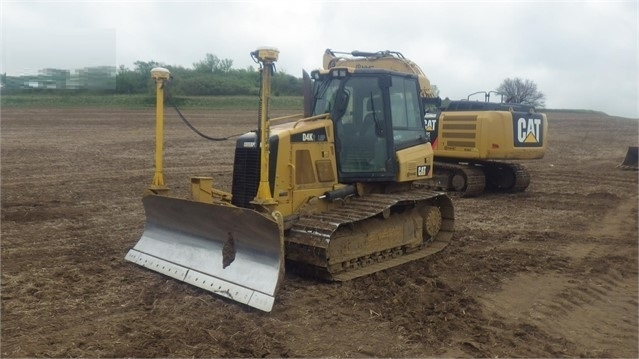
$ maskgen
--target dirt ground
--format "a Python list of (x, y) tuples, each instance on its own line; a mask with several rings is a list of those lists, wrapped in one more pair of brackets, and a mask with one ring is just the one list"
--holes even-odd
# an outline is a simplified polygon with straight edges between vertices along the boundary
[[(270, 314), (222, 298), (125, 261), (124, 255), (139, 239), (145, 225), (141, 196), (152, 180), (154, 168), (154, 110), (1, 109), (1, 357), (638, 357), (638, 172), (617, 169), (629, 146), (637, 146), (639, 120), (569, 113), (549, 113), (549, 148), (545, 159), (527, 162), (533, 181), (526, 192), (515, 194), (489, 194), (480, 198), (461, 198), (451, 195), (456, 209), (456, 231), (452, 245), (430, 257), (345, 283), (328, 283), (287, 274)], [(217, 187), (230, 191), (234, 141), (212, 142), (197, 137), (167, 108), (165, 169), (167, 184), (177, 194), (186, 193), (189, 175), (213, 176)], [(233, 112), (184, 111), (196, 126), (209, 135), (230, 136), (255, 128), (256, 110)]]

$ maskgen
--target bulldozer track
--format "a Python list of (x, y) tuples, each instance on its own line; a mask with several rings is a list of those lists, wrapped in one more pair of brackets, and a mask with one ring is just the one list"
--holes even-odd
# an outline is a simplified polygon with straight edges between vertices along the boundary
[[(442, 193), (421, 189), (406, 192), (387, 194), (375, 194), (350, 199), (342, 206), (323, 213), (302, 216), (293, 226), (286, 237), (287, 262), (291, 264), (294, 270), (315, 277), (336, 281), (346, 281), (431, 255), (442, 250), (451, 241), (454, 225), (454, 211), (449, 198)], [(358, 237), (342, 236), (337, 235), (340, 231), (347, 232), (354, 227), (374, 227), (373, 221), (377, 219), (397, 217), (399, 221), (411, 221), (407, 209), (412, 209), (421, 206), (436, 206), (441, 212), (441, 228), (434, 237), (425, 239), (418, 245), (409, 245), (398, 240), (396, 245), (387, 246), (368, 250), (374, 246)], [(333, 261), (334, 246), (343, 246), (347, 241), (349, 248), (355, 248), (360, 251), (356, 256), (344, 261)], [(394, 237), (402, 237), (397, 232)]]

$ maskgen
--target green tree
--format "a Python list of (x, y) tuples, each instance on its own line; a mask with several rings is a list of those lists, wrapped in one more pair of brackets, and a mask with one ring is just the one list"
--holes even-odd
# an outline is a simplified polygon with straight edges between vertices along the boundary
[[(155, 90), (150, 72), (152, 68), (160, 66), (168, 69), (172, 77), (166, 89), (169, 95), (186, 96), (214, 96), (237, 95), (255, 95), (259, 93), (259, 72), (252, 66), (242, 69), (234, 69), (232, 59), (220, 59), (212, 54), (206, 54), (204, 59), (193, 64), (192, 69), (179, 66), (164, 65), (155, 61), (135, 61), (133, 70), (121, 65), (116, 71), (116, 93), (151, 93)], [(276, 72), (273, 78), (272, 91), (275, 96), (302, 96), (302, 79), (289, 75), (284, 72)]]
[(141, 92), (142, 88), (140, 81), (140, 76), (136, 73), (130, 70), (121, 64), (116, 73), (116, 93), (124, 94), (128, 94)]
[(228, 72), (232, 69), (233, 61), (229, 59), (223, 59), (222, 61), (221, 59), (219, 66), (219, 70), (226, 73), (227, 72)]
[(150, 60), (152, 61), (138, 61), (134, 62), (134, 67), (133, 71), (122, 65), (119, 67), (116, 73), (116, 93), (151, 93), (154, 88), (151, 76), (151, 70), (156, 67), (163, 66), (156, 61)]
[(230, 59), (220, 59), (215, 55), (207, 53), (204, 59), (200, 61), (193, 64), (195, 71), (200, 72), (212, 72), (217, 73), (221, 72), (225, 73), (230, 71), (232, 69), (233, 61)]
[(433, 94), (435, 97), (439, 97), (440, 91), (437, 85), (431, 84), (431, 90)]
[(276, 72), (272, 79), (272, 93), (276, 96), (294, 96), (299, 95), (300, 97), (303, 93), (303, 83), (302, 79), (293, 76), (282, 72)]
[(496, 90), (504, 95), (505, 102), (528, 105), (536, 107), (545, 107), (545, 95), (537, 89), (537, 85), (531, 80), (518, 78), (506, 78)]
[(161, 64), (155, 61), (151, 60), (146, 62), (142, 61), (138, 61), (134, 62), (134, 67), (135, 65), (134, 71), (138, 72), (140, 74), (144, 74), (150, 77), (150, 73), (153, 68), (161, 66)]

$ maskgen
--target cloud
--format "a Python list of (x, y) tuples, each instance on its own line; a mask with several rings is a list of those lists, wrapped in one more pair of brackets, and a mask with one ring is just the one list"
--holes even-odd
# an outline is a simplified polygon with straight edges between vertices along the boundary
[[(555, 2), (507, 1), (401, 1), (302, 1), (292, 2), (270, 1), (172, 1), (30, 2), (6, 1), (2, 3), (2, 72), (12, 73), (19, 66), (50, 67), (87, 66), (93, 55), (104, 59), (116, 64), (131, 67), (135, 61), (153, 61), (189, 67), (210, 52), (222, 59), (231, 59), (236, 69), (255, 65), (248, 54), (260, 46), (275, 46), (281, 51), (277, 69), (296, 76), (320, 66), (325, 48), (342, 51), (363, 50), (369, 51), (390, 50), (399, 51), (419, 65), (444, 96), (459, 100), (472, 92), (494, 90), (505, 78), (518, 77), (531, 79), (546, 96), (549, 108), (586, 108), (629, 117), (639, 117), (637, 105), (638, 22), (639, 10), (637, 1), (561, 1)], [(91, 44), (80, 37), (93, 39)]]

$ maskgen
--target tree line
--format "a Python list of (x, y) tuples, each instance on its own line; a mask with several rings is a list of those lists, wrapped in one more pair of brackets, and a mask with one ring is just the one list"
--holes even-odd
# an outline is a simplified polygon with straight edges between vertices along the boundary
[[(46, 69), (40, 70), (37, 75), (10, 76), (5, 73), (0, 75), (3, 94), (18, 93), (39, 93), (63, 90), (67, 93), (88, 92), (126, 94), (152, 94), (156, 90), (150, 72), (153, 67), (163, 67), (169, 70), (172, 76), (167, 89), (170, 94), (180, 96), (238, 96), (259, 94), (259, 72), (252, 66), (242, 69), (233, 68), (233, 61), (229, 59), (221, 59), (212, 54), (206, 54), (204, 59), (193, 64), (192, 68), (164, 64), (156, 61), (136, 61), (132, 69), (122, 65), (118, 68), (107, 66), (93, 67), (80, 70)], [(276, 96), (303, 96), (302, 79), (282, 72), (276, 72), (272, 79), (272, 93)]]
[[(232, 59), (219, 59), (216, 55), (208, 54), (203, 60), (193, 64), (193, 68), (187, 68), (179, 66), (164, 65), (154, 61), (136, 61), (132, 70), (121, 65), (116, 75), (116, 92), (122, 94), (153, 92), (154, 84), (150, 77), (150, 72), (152, 68), (160, 66), (168, 69), (171, 73), (168, 90), (172, 95), (197, 96), (226, 96), (257, 95), (259, 91), (259, 74), (256, 68), (250, 66), (245, 69), (235, 69), (232, 65)], [(272, 79), (272, 93), (276, 96), (302, 96), (302, 79), (280, 72), (276, 72)]]
[[(51, 69), (42, 70), (38, 76), (9, 76), (2, 74), (0, 78), (3, 88), (3, 93), (48, 91), (63, 89), (79, 91), (96, 91), (120, 94), (154, 94), (155, 85), (150, 75), (151, 69), (158, 67), (168, 68), (172, 76), (166, 91), (171, 95), (180, 96), (255, 96), (259, 94), (259, 73), (253, 65), (243, 69), (235, 69), (231, 59), (221, 59), (209, 53), (201, 60), (193, 64), (191, 68), (165, 64), (155, 61), (136, 61), (132, 69), (122, 65), (118, 68), (102, 66), (75, 71)], [(496, 92), (502, 95), (503, 102), (522, 104), (540, 107), (545, 106), (545, 95), (537, 89), (537, 85), (531, 80), (516, 77), (504, 79)], [(303, 96), (303, 79), (281, 72), (276, 72), (272, 78), (271, 93), (276, 96)]]

